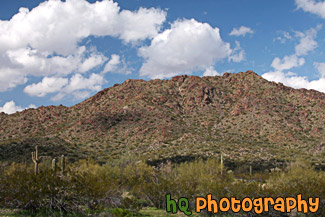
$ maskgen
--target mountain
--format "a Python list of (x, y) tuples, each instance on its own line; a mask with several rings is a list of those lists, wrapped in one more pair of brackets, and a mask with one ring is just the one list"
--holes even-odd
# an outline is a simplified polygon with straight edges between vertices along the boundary
[(216, 77), (176, 76), (169, 80), (128, 80), (123, 83), (103, 90), (86, 100), (71, 107), (59, 106), (40, 107), (36, 109), (29, 109), (10, 115), (0, 113), (0, 162), (30, 160), (30, 153), (38, 143), (41, 153), (50, 156), (67, 155), (71, 161), (81, 158), (93, 157), (100, 162), (111, 160), (134, 158), (142, 158), (153, 164), (168, 160), (177, 162), (202, 157), (220, 156), (222, 152), (229, 167), (248, 163), (260, 168), (280, 166), (299, 157), (312, 160), (316, 166), (325, 167), (325, 94), (312, 90), (289, 88), (280, 83), (270, 82), (251, 71), (234, 74), (227, 73)]

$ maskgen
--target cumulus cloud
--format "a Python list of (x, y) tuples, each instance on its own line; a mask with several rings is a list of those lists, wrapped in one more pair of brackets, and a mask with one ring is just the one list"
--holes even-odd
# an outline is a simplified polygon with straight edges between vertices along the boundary
[(78, 69), (79, 72), (83, 73), (88, 71), (94, 68), (103, 64), (107, 59), (106, 57), (100, 54), (93, 53), (89, 56), (91, 57), (86, 58), (80, 65)]
[(77, 90), (90, 90), (97, 91), (101, 90), (101, 85), (105, 83), (105, 80), (102, 75), (93, 73), (87, 78), (84, 77), (80, 74), (76, 74), (70, 78), (69, 83), (64, 89), (63, 92), (70, 93)]
[(166, 12), (159, 9), (150, 8), (150, 9), (140, 8), (137, 12), (132, 12), (127, 10), (123, 10), (120, 14), (120, 18), (118, 24), (120, 27), (119, 32), (120, 38), (126, 42), (130, 42), (134, 41), (143, 40), (147, 38), (152, 38), (157, 35), (157, 34), (160, 29), (161, 24), (165, 21), (166, 17)]
[(300, 88), (313, 89), (321, 92), (325, 92), (325, 78), (323, 77), (317, 80), (309, 81), (307, 77), (305, 76), (298, 76), (294, 73), (291, 72), (285, 73), (281, 71), (272, 71), (266, 73), (262, 75), (262, 77), (270, 81), (279, 82), (283, 83), (284, 85), (289, 86), (295, 88)]
[(247, 34), (253, 34), (254, 32), (251, 28), (244, 26), (242, 26), (238, 28), (233, 28), (233, 29), (229, 34), (229, 35), (234, 36), (245, 36)]
[[(68, 75), (74, 72), (85, 72), (97, 66), (101, 65), (105, 62), (107, 58), (102, 54), (95, 51), (88, 51), (84, 46), (80, 46), (76, 52), (70, 55), (66, 56), (54, 56), (48, 57), (34, 49), (28, 48), (23, 48), (15, 50), (11, 50), (6, 52), (8, 58), (8, 62), (12, 65), (11, 70), (18, 75), (25, 76), (29, 75), (32, 76), (38, 76), (61, 75)], [(0, 68), (0, 74), (2, 74), (1, 71), (1, 65)]]
[[(288, 70), (292, 68), (301, 66), (305, 64), (305, 59), (298, 56), (303, 56), (308, 54), (309, 52), (314, 50), (318, 45), (315, 39), (317, 35), (317, 33), (322, 27), (323, 26), (319, 25), (314, 28), (311, 28), (305, 32), (294, 32), (296, 33), (296, 37), (299, 38), (299, 43), (295, 45), (295, 54), (290, 55), (286, 56), (282, 59), (278, 57), (274, 58), (273, 61), (271, 65), (275, 70), (279, 71)], [(286, 38), (288, 39), (292, 36), (287, 35)]]
[(301, 56), (301, 55), (305, 55), (309, 52), (314, 50), (318, 45), (315, 39), (317, 35), (317, 33), (322, 27), (323, 26), (319, 25), (315, 28), (312, 28), (308, 30), (304, 33), (300, 32), (296, 32), (296, 34), (300, 39), (299, 44), (296, 45), (295, 48), (296, 55)]
[(120, 60), (120, 56), (115, 54), (113, 54), (112, 56), (111, 54), (111, 59), (107, 62), (102, 72), (103, 73), (112, 72), (116, 70), (117, 70), (118, 66), (119, 65), (121, 61)]
[(25, 87), (24, 92), (32, 96), (43, 97), (51, 93), (58, 93), (54, 97), (50, 98), (54, 101), (57, 101), (69, 96), (74, 96), (74, 99), (81, 99), (90, 95), (91, 91), (98, 91), (102, 89), (102, 85), (107, 82), (106, 81), (103, 76), (104, 75), (98, 74), (93, 73), (87, 78), (80, 74), (74, 74), (70, 79), (66, 78), (58, 77), (44, 77), (41, 82), (32, 84)]
[(68, 82), (68, 80), (67, 78), (49, 77), (44, 77), (41, 82), (34, 84), (36, 83), (26, 86), (23, 91), (31, 96), (34, 96), (43, 97), (49, 93), (52, 93), (60, 91), (64, 85), (65, 86)]
[(9, 67), (3, 67), (0, 72), (0, 92), (3, 92), (7, 90), (15, 87), (18, 85), (26, 83), (28, 80), (28, 78), (19, 71), (16, 70)]
[(165, 20), (166, 16), (166, 12), (159, 9), (147, 9), (141, 8), (137, 11), (124, 10), (120, 11), (118, 4), (108, 0), (99, 1), (95, 3), (90, 3), (85, 0), (68, 0), (64, 2), (60, 1), (50, 0), (42, 3), (30, 11), (26, 8), (21, 8), (17, 14), (12, 17), (10, 21), (0, 21), (0, 51), (30, 46), (35, 49), (41, 52), (53, 52), (64, 55), (74, 53), (80, 40), (91, 35), (98, 36), (111, 36), (118, 37), (127, 42), (135, 41), (153, 37), (158, 33), (160, 26)]
[[(166, 12), (160, 9), (150, 8), (151, 9), (141, 8), (135, 11), (121, 10), (117, 3), (110, 0), (98, 1), (94, 3), (90, 3), (85, 0), (68, 0), (64, 1), (50, 0), (42, 3), (30, 11), (28, 8), (22, 8), (9, 20), (0, 20), (0, 91), (2, 92), (27, 82), (29, 77), (34, 76), (38, 77), (51, 78), (63, 77), (72, 74), (85, 73), (90, 71), (97, 67), (101, 66), (109, 59), (103, 54), (98, 52), (93, 48), (89, 49), (78, 44), (84, 39), (90, 36), (109, 36), (121, 39), (125, 43), (134, 43), (148, 38), (150, 39), (156, 36), (160, 30), (162, 24), (166, 18)], [(28, 86), (27, 91), (30, 90)]]
[(297, 8), (299, 8), (305, 11), (305, 12), (309, 12), (317, 15), (323, 18), (325, 18), (325, 3), (324, 1), (306, 0), (296, 0)]
[(315, 40), (317, 33), (321, 28), (323, 26), (319, 25), (315, 28), (311, 28), (305, 32), (296, 32), (296, 35), (299, 39), (299, 43), (295, 47), (295, 54), (289, 55), (291, 56), (286, 56), (282, 59), (275, 57), (271, 65), (275, 70), (263, 74), (262, 77), (270, 81), (279, 82), (283, 83), (285, 85), (295, 88), (299, 88), (312, 89), (317, 90), (321, 92), (325, 92), (325, 63), (321, 63), (315, 62), (314, 67), (318, 70), (320, 74), (320, 78), (310, 82), (306, 76), (300, 76), (295, 73), (290, 71), (284, 72), (285, 70), (289, 70), (292, 68), (301, 66), (305, 64), (305, 59), (299, 56), (306, 55), (317, 47), (317, 43)]
[(230, 44), (223, 41), (220, 36), (219, 29), (211, 27), (209, 24), (199, 22), (193, 19), (189, 20), (178, 20), (173, 23), (170, 28), (160, 33), (154, 38), (149, 46), (144, 46), (139, 49), (139, 55), (145, 59), (144, 63), (140, 69), (140, 76), (145, 76), (151, 78), (162, 78), (171, 77), (178, 74), (190, 73), (197, 70), (204, 70), (214, 64), (218, 60), (228, 57), (232, 52)]
[(73, 96), (73, 98), (79, 100), (90, 96), (92, 90), (93, 91), (99, 91), (102, 89), (102, 85), (107, 82), (104, 78), (103, 75), (99, 74), (92, 73), (88, 78), (85, 77), (80, 74), (76, 74), (69, 79), (69, 82), (58, 94), (51, 98), (51, 100), (56, 101), (57, 101), (65, 97), (68, 97)]
[(28, 108), (36, 108), (36, 106), (32, 104), (31, 104), (26, 108), (22, 108), (21, 106), (17, 106), (13, 100), (11, 101), (9, 101), (4, 104), (3, 107), (0, 107), (0, 112), (3, 112), (8, 114), (12, 114), (18, 111), (21, 111)]
[(203, 76), (218, 76), (216, 75), (220, 76), (221, 74), (216, 71), (211, 65), (210, 67), (205, 70), (203, 74)]
[[(317, 33), (322, 27), (323, 26), (319, 25), (314, 28), (311, 28), (305, 32), (296, 32), (296, 37), (299, 38), (299, 42), (295, 47), (295, 54), (289, 55), (291, 56), (285, 56), (282, 60), (278, 57), (274, 58), (271, 65), (275, 70), (279, 71), (288, 70), (292, 68), (301, 66), (305, 64), (305, 59), (298, 56), (303, 56), (308, 54), (308, 52), (313, 51), (318, 45), (315, 39), (317, 35)], [(288, 35), (286, 38), (290, 39), (289, 38)]]
[(282, 60), (279, 58), (278, 57), (274, 58), (274, 59), (271, 65), (273, 68), (280, 71), (285, 70), (291, 69), (291, 68), (300, 66), (304, 65), (305, 61), (305, 59), (303, 58), (298, 58), (297, 55), (291, 55), (289, 56), (285, 56)]
[(104, 73), (110, 72), (114, 73), (123, 74), (128, 75), (126, 74), (131, 74), (134, 70), (133, 68), (128, 66), (129, 64), (126, 62), (124, 57), (120, 57), (119, 55), (113, 54), (110, 59), (105, 65), (104, 69), (102, 70), (101, 74), (106, 74)]

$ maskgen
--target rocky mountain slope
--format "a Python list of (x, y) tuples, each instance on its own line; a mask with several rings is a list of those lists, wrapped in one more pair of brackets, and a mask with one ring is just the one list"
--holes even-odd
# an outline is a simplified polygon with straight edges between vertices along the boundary
[(179, 161), (202, 157), (218, 156), (223, 152), (229, 165), (239, 164), (246, 162), (256, 165), (275, 166), (300, 157), (310, 159), (318, 166), (325, 166), (325, 94), (312, 90), (288, 88), (280, 83), (269, 82), (251, 71), (234, 74), (226, 73), (222, 76), (209, 77), (177, 76), (169, 80), (128, 80), (121, 84), (102, 90), (92, 97), (72, 107), (52, 106), (30, 109), (10, 115), (0, 113), (0, 161), (18, 161), (30, 157), (30, 152), (35, 144), (39, 144), (42, 152), (47, 155), (54, 156), (64, 153), (72, 160), (90, 156), (101, 162), (111, 159), (116, 159), (136, 157), (144, 158), (153, 164), (166, 160)]

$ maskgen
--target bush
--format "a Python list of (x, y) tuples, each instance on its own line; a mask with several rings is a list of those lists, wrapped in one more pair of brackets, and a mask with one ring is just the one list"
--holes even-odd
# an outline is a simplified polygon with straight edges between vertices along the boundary
[[(321, 197), (320, 209), (316, 216), (325, 216), (324, 208), (325, 204), (325, 173), (321, 171), (316, 171), (309, 164), (298, 162), (292, 165), (286, 172), (269, 173), (258, 173), (251, 176), (247, 174), (228, 174), (225, 168), (222, 174), (218, 158), (177, 164), (165, 163), (156, 168), (140, 161), (136, 162), (130, 161), (116, 165), (99, 165), (92, 161), (80, 161), (74, 164), (70, 164), (64, 176), (56, 174), (45, 164), (40, 164), (41, 169), (38, 175), (34, 175), (32, 165), (13, 164), (6, 168), (0, 170), (0, 206), (7, 208), (16, 208), (28, 210), (38, 215), (40, 213), (45, 216), (77, 215), (86, 215), (90, 213), (96, 216), (98, 212), (109, 212), (119, 216), (136, 216), (143, 207), (153, 206), (165, 210), (165, 194), (171, 194), (173, 198), (185, 197), (189, 199), (191, 208), (194, 208), (195, 196), (205, 196), (210, 193), (217, 199), (224, 197), (235, 197), (239, 199), (246, 197), (254, 198), (263, 197), (285, 197), (290, 196), (295, 197), (301, 193), (304, 198), (311, 197)], [(278, 212), (269, 212), (266, 216), (279, 216)], [(243, 216), (243, 212), (231, 216)], [(253, 212), (246, 215), (249, 216), (256, 216)]]
[(320, 197), (319, 211), (313, 215), (318, 216), (325, 216), (325, 173), (316, 171), (311, 165), (311, 163), (302, 161), (297, 162), (293, 163), (287, 172), (282, 172), (278, 174), (274, 174), (268, 181), (267, 184), (269, 189), (273, 189), (275, 195), (283, 197), (295, 197), (301, 193), (304, 199), (311, 198)]
[(13, 164), (3, 175), (0, 180), (1, 196), (0, 204), (4, 207), (15, 208), (20, 208), (35, 211), (40, 209), (53, 210), (61, 212), (71, 212), (77, 208), (76, 205), (78, 201), (78, 197), (72, 189), (69, 180), (60, 178), (59, 176), (55, 176), (50, 169), (44, 169), (36, 177), (31, 169), (27, 169), (21, 165)]

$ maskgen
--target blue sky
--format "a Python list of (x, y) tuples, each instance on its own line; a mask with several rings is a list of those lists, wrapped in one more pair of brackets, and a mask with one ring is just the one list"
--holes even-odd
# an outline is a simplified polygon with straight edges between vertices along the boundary
[(62, 104), (68, 106), (78, 103), (102, 89), (129, 79), (167, 79), (178, 74), (189, 74), (201, 76), (218, 76), (227, 71), (234, 73), (251, 70), (271, 81), (281, 82), (292, 87), (314, 89), (325, 93), (325, 59), (323, 52), (325, 45), (324, 36), (325, 2), (313, 0), (252, 0), (248, 1), (234, 0), (208, 0), (204, 1), (190, 0), (138, 0), (134, 1), (122, 0), (118, 1), (54, 0), (47, 1), (31, 0), (13, 0), (1, 2), (0, 12), (0, 111), (12, 113), (26, 108)]

